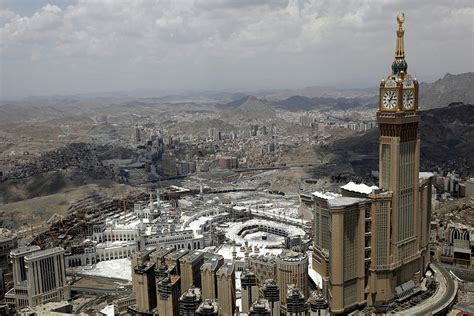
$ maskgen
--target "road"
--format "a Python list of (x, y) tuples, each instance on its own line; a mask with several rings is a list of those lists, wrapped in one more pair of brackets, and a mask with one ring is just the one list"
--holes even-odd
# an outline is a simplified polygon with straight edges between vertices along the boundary
[(435, 272), (435, 277), (439, 284), (437, 292), (431, 297), (417, 305), (399, 312), (398, 314), (403, 315), (444, 315), (445, 313), (453, 303), (457, 295), (458, 285), (457, 283), (446, 269), (437, 263), (431, 263), (432, 267)]

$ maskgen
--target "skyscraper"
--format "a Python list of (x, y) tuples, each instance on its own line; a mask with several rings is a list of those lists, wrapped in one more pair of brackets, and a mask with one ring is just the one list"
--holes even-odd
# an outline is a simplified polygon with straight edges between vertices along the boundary
[(162, 278), (157, 284), (157, 311), (160, 316), (179, 316), (179, 298), (181, 294), (180, 285), (180, 277), (177, 275), (171, 275), (168, 277)]
[(306, 299), (303, 293), (300, 289), (290, 286), (290, 287), (287, 293), (286, 306), (286, 315), (291, 316), (305, 316), (308, 311), (308, 306), (306, 302)]
[(16, 249), (11, 252), (13, 267), (14, 288), (6, 296), (7, 300), (16, 302), (14, 307), (17, 311), (22, 307), (28, 306), (33, 308), (37, 305), (49, 302), (67, 300), (70, 298), (70, 290), (66, 280), (64, 261), (64, 248), (58, 247), (42, 250), (37, 246), (30, 246)]
[(241, 281), (242, 303), (242, 310), (241, 312), (245, 313), (249, 313), (251, 307), (253, 303), (258, 297), (257, 279), (255, 275), (250, 269), (247, 269), (241, 273)]
[(199, 316), (217, 316), (218, 314), (218, 304), (217, 300), (209, 300), (209, 299), (202, 302), (202, 303), (198, 308), (196, 311), (196, 315)]
[(266, 281), (265, 279), (264, 285), (262, 288), (263, 295), (265, 299), (269, 302), (270, 307), (272, 316), (279, 316), (280, 314), (280, 290), (275, 280), (271, 279), (267, 279)]
[(372, 214), (373, 240), (371, 268), (371, 279), (369, 283), (370, 296), (369, 303), (377, 305), (393, 298), (396, 287), (411, 280), (419, 283), (429, 263), (427, 240), (420, 241), (420, 237), (427, 234), (425, 230), (429, 230), (426, 224), (421, 222), (422, 218), (426, 219), (426, 212), (430, 213), (429, 207), (421, 204), (419, 192), (420, 181), (419, 176), (420, 142), (418, 127), (420, 120), (420, 113), (418, 105), (418, 81), (407, 72), (408, 65), (405, 60), (403, 24), (405, 20), (404, 14), (398, 14), (397, 19), (398, 25), (395, 56), (395, 60), (392, 65), (392, 73), (380, 85), (379, 109), (376, 114), (380, 132), (379, 159), (379, 187), (392, 199), (374, 204)]
[(287, 292), (290, 286), (291, 285), (301, 290), (304, 296), (308, 297), (309, 290), (308, 283), (308, 264), (309, 266), (308, 256), (304, 253), (300, 253), (288, 250), (281, 253), (276, 259), (277, 267), (277, 279), (280, 290), (280, 301), (282, 305), (286, 303)]
[(221, 256), (214, 256), (209, 259), (205, 261), (201, 268), (201, 279), (202, 287), (201, 292), (203, 300), (212, 299), (218, 299), (217, 282), (217, 273), (218, 269), (222, 266), (224, 262), (224, 258)]
[[(428, 241), (431, 212), (431, 179), (424, 177), (420, 180), (419, 165), (420, 149), (420, 140), (418, 132), (420, 113), (418, 106), (418, 81), (407, 73), (407, 64), (405, 60), (403, 23), (406, 17), (402, 14), (397, 17), (398, 24), (395, 59), (392, 65), (392, 72), (380, 85), (379, 107), (377, 117), (380, 132), (379, 159), (380, 186), (369, 186), (351, 182), (340, 188), (342, 195), (317, 192), (313, 192), (311, 199), (314, 204), (314, 238), (313, 267), (323, 278), (323, 292), (328, 301), (331, 313), (346, 313), (365, 305), (374, 306), (384, 305), (394, 299), (404, 299), (408, 297), (398, 297), (396, 293), (414, 293), (409, 290), (420, 284), (429, 263)], [(308, 195), (304, 201), (308, 204)]]
[(271, 309), (269, 303), (266, 299), (257, 299), (252, 305), (248, 314), (250, 316), (271, 316)]
[(228, 315), (230, 316), (235, 314), (236, 302), (235, 274), (235, 268), (233, 262), (228, 262), (221, 266), (217, 272), (218, 297), (219, 305), (219, 315)]
[(197, 309), (201, 303), (201, 293), (199, 288), (190, 288), (182, 294), (179, 300), (179, 315), (182, 316), (194, 316), (196, 312)]
[(187, 290), (193, 286), (201, 288), (201, 280), (200, 269), (204, 261), (204, 253), (199, 251), (195, 251), (187, 254), (180, 259), (180, 266), (181, 286), (183, 292)]
[(136, 311), (142, 313), (151, 312), (156, 307), (157, 301), (155, 274), (155, 263), (150, 260), (150, 254), (152, 250), (148, 251), (144, 251), (134, 254), (132, 258), (132, 275), (133, 291), (136, 297)]

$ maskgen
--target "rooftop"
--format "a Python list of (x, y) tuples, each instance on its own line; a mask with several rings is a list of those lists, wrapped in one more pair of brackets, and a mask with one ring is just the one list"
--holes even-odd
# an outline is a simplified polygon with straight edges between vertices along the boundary
[(11, 251), (11, 255), (13, 256), (17, 256), (24, 255), (37, 251), (39, 251), (41, 248), (38, 246), (23, 246), (25, 247), (20, 247)]
[(58, 255), (64, 253), (64, 249), (61, 247), (53, 247), (55, 248), (50, 248), (33, 252), (32, 253), (25, 256), (25, 260), (31, 260), (38, 259), (42, 257), (46, 257), (52, 255)]
[(328, 201), (328, 203), (330, 206), (331, 207), (341, 207), (348, 206), (359, 203), (360, 202), (367, 201), (367, 200), (363, 198), (345, 197), (337, 197), (339, 198), (335, 198)]
[(422, 179), (426, 179), (430, 178), (434, 176), (434, 173), (430, 172), (419, 172), (419, 178)]
[(228, 262), (219, 268), (219, 269), (217, 273), (220, 275), (225, 274), (223, 275), (227, 275), (227, 276), (232, 274), (234, 270), (234, 264), (232, 262)]
[(348, 191), (360, 193), (365, 194), (369, 194), (373, 192), (371, 191), (378, 189), (378, 187), (376, 186), (370, 186), (370, 187), (365, 184), (361, 183), (362, 184), (357, 184), (351, 181), (352, 182), (350, 182), (340, 188)]
[(181, 258), (181, 261), (184, 262), (192, 262), (204, 256), (204, 253), (201, 251), (192, 251), (194, 252), (190, 252)]
[(201, 267), (201, 271), (207, 269), (214, 271), (219, 267), (219, 262), (224, 259), (223, 258), (222, 256), (217, 256), (213, 257), (204, 262), (204, 263)]
[(340, 194), (332, 192), (326, 191), (316, 191), (311, 194), (319, 198), (326, 200), (330, 200), (341, 196)]

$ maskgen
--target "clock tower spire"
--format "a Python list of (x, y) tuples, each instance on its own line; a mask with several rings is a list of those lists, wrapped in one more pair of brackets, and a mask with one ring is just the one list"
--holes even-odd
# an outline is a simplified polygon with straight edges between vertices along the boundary
[(399, 13), (397, 17), (397, 21), (399, 25), (397, 32), (396, 30), (397, 38), (395, 56), (395, 60), (392, 64), (392, 75), (399, 75), (401, 71), (407, 74), (407, 64), (405, 60), (404, 43), (404, 33), (403, 24), (405, 20), (404, 13)]

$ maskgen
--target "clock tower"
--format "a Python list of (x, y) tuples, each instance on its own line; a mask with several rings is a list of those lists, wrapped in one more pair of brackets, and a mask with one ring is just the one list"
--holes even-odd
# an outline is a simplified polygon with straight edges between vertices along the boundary
[(377, 112), (377, 119), (380, 133), (379, 146), (379, 187), (386, 192), (391, 195), (390, 206), (391, 211), (387, 214), (387, 219), (390, 224), (386, 229), (387, 241), (386, 267), (377, 272), (382, 276), (385, 269), (389, 280), (387, 286), (393, 288), (423, 273), (426, 262), (421, 262), (424, 251), (420, 244), (420, 223), (422, 219), (419, 202), (419, 176), (420, 142), (418, 131), (418, 127), (420, 120), (420, 112), (418, 106), (418, 81), (408, 73), (408, 67), (405, 57), (403, 24), (406, 16), (402, 13), (397, 16), (398, 27), (396, 43), (395, 58), (391, 68), (391, 72), (386, 79), (381, 81), (380, 88), (379, 108)]

